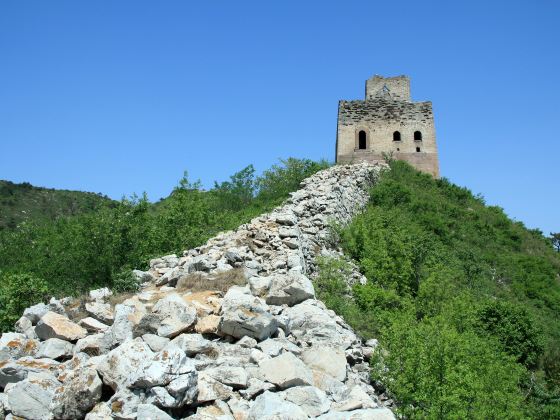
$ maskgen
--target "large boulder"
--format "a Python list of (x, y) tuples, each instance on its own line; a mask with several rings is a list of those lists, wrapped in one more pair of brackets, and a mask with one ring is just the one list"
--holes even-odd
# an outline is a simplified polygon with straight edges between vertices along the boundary
[(294, 403), (284, 400), (277, 394), (267, 391), (256, 398), (248, 413), (247, 420), (266, 420), (287, 419), (294, 420), (307, 419), (308, 417), (304, 411)]
[(32, 322), (27, 318), (23, 316), (17, 321), (14, 325), (14, 328), (16, 332), (21, 333), (25, 335), (30, 338), (35, 338), (36, 336), (34, 332), (34, 330)]
[[(157, 386), (148, 389), (146, 395), (146, 403), (152, 404), (160, 407), (169, 408), (174, 407), (178, 404), (175, 399), (168, 391), (165, 387)], [(143, 390), (136, 390), (139, 392), (143, 392)]]
[(208, 374), (208, 373), (204, 371), (199, 373), (198, 378), (198, 393), (196, 398), (198, 403), (203, 403), (216, 400), (228, 400), (233, 394), (233, 388), (218, 381)]
[(98, 333), (107, 331), (109, 329), (109, 325), (103, 323), (94, 318), (90, 317), (87, 317), (82, 319), (77, 323), (91, 333)]
[(196, 378), (196, 371), (194, 361), (188, 357), (182, 349), (174, 346), (170, 346), (157, 353), (150, 359), (145, 359), (143, 364), (137, 371), (132, 373), (132, 377), (130, 381), (129, 387), (134, 388), (149, 388), (159, 386), (165, 386), (182, 375), (191, 374)]
[(99, 301), (95, 301), (91, 302), (87, 302), (85, 305), (86, 312), (94, 318), (101, 322), (109, 325), (113, 323), (114, 319), (114, 314), (110, 304)]
[(64, 359), (72, 357), (74, 345), (68, 341), (62, 340), (58, 338), (51, 338), (41, 343), (41, 344), (37, 353), (35, 357), (42, 358), (48, 358), (57, 360)]
[(74, 322), (70, 321), (67, 317), (51, 311), (49, 311), (44, 315), (37, 324), (35, 331), (38, 337), (43, 340), (47, 340), (51, 338), (58, 338), (67, 341), (76, 341), (86, 336), (87, 335), (87, 331)]
[(0, 338), (0, 362), (11, 359), (17, 359), (21, 357), (34, 355), (39, 346), (39, 342), (34, 339), (29, 339), (26, 335), (19, 333), (3, 333)]
[(170, 342), (170, 338), (161, 337), (155, 334), (143, 334), (142, 338), (154, 352), (158, 352), (164, 348)]
[(85, 416), (85, 420), (108, 420), (112, 418), (111, 413), (112, 415), (112, 410), (106, 402), (100, 402)]
[(147, 344), (140, 338), (133, 340), (128, 340), (118, 347), (109, 352), (99, 366), (98, 371), (101, 376), (104, 383), (110, 386), (113, 390), (128, 385), (132, 379), (136, 379), (135, 374), (141, 369), (153, 358), (154, 354)]
[(331, 409), (335, 411), (349, 411), (358, 409), (377, 408), (377, 405), (364, 389), (358, 385), (354, 385), (343, 393), (337, 396), (337, 401), (332, 405)]
[(187, 356), (192, 357), (198, 354), (205, 354), (211, 352), (216, 346), (210, 341), (206, 339), (200, 334), (182, 334), (170, 341), (170, 345), (175, 346), (181, 349), (185, 352)]
[(221, 320), (220, 316), (212, 314), (213, 315), (202, 316), (204, 317), (199, 318), (195, 326), (195, 332), (202, 334), (217, 334)]
[(292, 343), (288, 340), (284, 338), (270, 338), (263, 341), (256, 346), (265, 354), (271, 357), (275, 357), (279, 355), (284, 352), (288, 351), (298, 355), (301, 353), (301, 349), (296, 345)]
[(325, 345), (338, 347), (345, 349), (351, 346), (357, 339), (355, 335), (349, 330), (338, 324), (335, 318), (328, 313), (323, 304), (315, 300), (309, 299), (308, 300), (288, 308), (282, 312), (282, 321), (286, 324), (289, 331), (294, 337), (300, 341), (319, 346)]
[(157, 329), (157, 334), (163, 337), (172, 338), (180, 334), (188, 329), (195, 323), (197, 318), (196, 309), (193, 305), (188, 304), (179, 294), (170, 294), (156, 303), (152, 309), (152, 313), (157, 315), (160, 320), (160, 325)]
[(58, 419), (70, 419), (81, 418), (97, 404), (101, 398), (102, 388), (102, 383), (97, 373), (94, 369), (86, 368), (79, 368), (72, 371), (64, 378), (63, 385), (56, 388), (51, 407), (53, 415)]
[(40, 303), (27, 308), (24, 311), (23, 316), (27, 318), (31, 321), (33, 325), (37, 324), (42, 317), (49, 311), (49, 306), (44, 303)]
[(27, 378), (6, 388), (6, 392), (8, 399), (9, 405), (13, 415), (27, 419), (34, 420), (41, 420), (51, 418), (51, 403), (56, 390), (61, 384), (54, 376), (47, 374), (38, 374), (31, 378)]
[(37, 359), (27, 356), (19, 359), (0, 363), (0, 388), (4, 387), (8, 384), (18, 382), (26, 378), (31, 374), (55, 374), (59, 366), (59, 362), (46, 358)]
[(245, 336), (250, 336), (260, 341), (269, 337), (276, 332), (278, 325), (277, 321), (268, 311), (268, 306), (260, 298), (252, 296), (247, 287), (233, 286), (227, 292), (222, 303), (222, 318), (219, 329), (221, 333), (238, 338)]
[(137, 418), (138, 406), (144, 402), (144, 396), (139, 392), (132, 391), (126, 388), (121, 388), (107, 401), (108, 405), (111, 409), (111, 418), (122, 420), (133, 420)]
[(112, 325), (106, 332), (108, 341), (110, 342), (110, 346), (113, 347), (129, 339), (133, 339), (133, 329), (139, 322), (145, 312), (141, 311), (134, 307), (122, 304), (116, 304), (114, 311), (114, 320)]
[(108, 352), (109, 352), (111, 346), (110, 337), (103, 333), (99, 333), (97, 334), (89, 335), (77, 341), (74, 347), (74, 353), (76, 354), (81, 352), (86, 354), (90, 356), (99, 356)]
[(296, 386), (298, 387), (293, 387), (279, 393), (282, 397), (282, 398), (295, 404), (299, 407), (310, 417), (316, 417), (326, 412), (330, 409), (331, 403), (325, 392), (312, 386)]
[(266, 303), (273, 305), (281, 305), (285, 304), (291, 306), (315, 297), (314, 287), (312, 283), (305, 275), (298, 272), (291, 272), (286, 275), (277, 275), (273, 276), (266, 297)]
[(185, 405), (189, 405), (194, 402), (198, 392), (198, 374), (194, 369), (173, 379), (166, 387), (169, 394), (173, 397), (175, 401), (174, 405), (178, 407)]
[(309, 368), (298, 358), (291, 353), (287, 352), (279, 356), (270, 359), (266, 359), (260, 362), (259, 367), (260, 374), (263, 379), (274, 384), (283, 389), (295, 386), (306, 385), (313, 385), (313, 375)]
[(346, 378), (346, 372), (347, 362), (345, 352), (338, 348), (323, 346), (315, 346), (305, 350), (302, 355), (302, 359), (305, 363), (308, 366), (314, 370), (318, 370), (327, 374), (340, 381), (344, 381)]
[(230, 386), (237, 389), (246, 387), (248, 380), (248, 375), (246, 369), (240, 366), (220, 365), (204, 370), (205, 374), (218, 381), (225, 385)]

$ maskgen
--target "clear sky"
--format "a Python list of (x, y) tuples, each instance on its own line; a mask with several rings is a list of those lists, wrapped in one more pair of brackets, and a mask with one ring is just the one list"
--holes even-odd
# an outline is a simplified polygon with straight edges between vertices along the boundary
[(206, 186), (252, 163), (260, 172), (282, 157), (334, 158), (338, 99), (363, 99), (365, 80), (374, 74), (411, 76), (413, 99), (433, 101), (442, 176), (485, 196), (488, 203), (502, 206), (510, 216), (546, 233), (560, 230), (560, 133), (560, 2), (555, 0), (461, 1), (201, 1), (1, 0), (0, 5), (0, 178), (43, 186), (100, 192), (115, 198), (145, 191), (153, 201), (167, 195), (187, 169), (191, 179), (201, 179)]

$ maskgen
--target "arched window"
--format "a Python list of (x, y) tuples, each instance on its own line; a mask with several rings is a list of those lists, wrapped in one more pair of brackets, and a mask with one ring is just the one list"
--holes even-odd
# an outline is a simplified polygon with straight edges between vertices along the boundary
[(422, 133), (419, 131), (415, 131), (414, 134), (414, 140), (417, 141), (421, 141), (422, 139)]
[(420, 147), (416, 147), (416, 152), (421, 152), (421, 151)]
[(359, 131), (358, 138), (358, 148), (361, 149), (366, 149), (367, 141), (367, 137), (366, 132), (362, 130), (363, 131)]
[(401, 141), (401, 133), (399, 131), (395, 131), (393, 134), (393, 141)]

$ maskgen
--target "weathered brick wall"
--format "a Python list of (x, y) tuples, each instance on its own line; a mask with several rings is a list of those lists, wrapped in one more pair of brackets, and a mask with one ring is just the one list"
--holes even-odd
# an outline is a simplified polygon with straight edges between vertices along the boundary
[(376, 75), (366, 81), (366, 99), (371, 99), (375, 98), (385, 85), (389, 88), (391, 96), (395, 99), (406, 101), (411, 101), (410, 88), (410, 80), (406, 75), (386, 78), (381, 76)]
[[(394, 158), (404, 160), (410, 163), (418, 169), (438, 177), (439, 173), (438, 156), (432, 107), (431, 102), (411, 102), (409, 81), (408, 77), (383, 78), (379, 76), (375, 76), (366, 82), (366, 100), (339, 101), (336, 153), (336, 162), (357, 162), (362, 161), (375, 162), (383, 160), (382, 153), (392, 153)], [(364, 131), (366, 135), (366, 149), (359, 149), (359, 131)], [(375, 94), (386, 85), (391, 97), (380, 98)], [(401, 141), (393, 141), (393, 134), (397, 130), (401, 135)], [(414, 131), (420, 131), (422, 135), (422, 140), (414, 140)], [(369, 99), (370, 95), (375, 99)]]

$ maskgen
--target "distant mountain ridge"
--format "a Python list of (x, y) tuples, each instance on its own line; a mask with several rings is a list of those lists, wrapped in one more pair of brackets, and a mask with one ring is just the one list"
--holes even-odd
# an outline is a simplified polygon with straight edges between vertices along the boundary
[(108, 197), (98, 193), (47, 188), (34, 186), (27, 182), (15, 183), (5, 180), (0, 180), (0, 230), (16, 228), (18, 224), (27, 221), (52, 220), (62, 216), (70, 216), (93, 211), (104, 205), (110, 205), (115, 202)]

